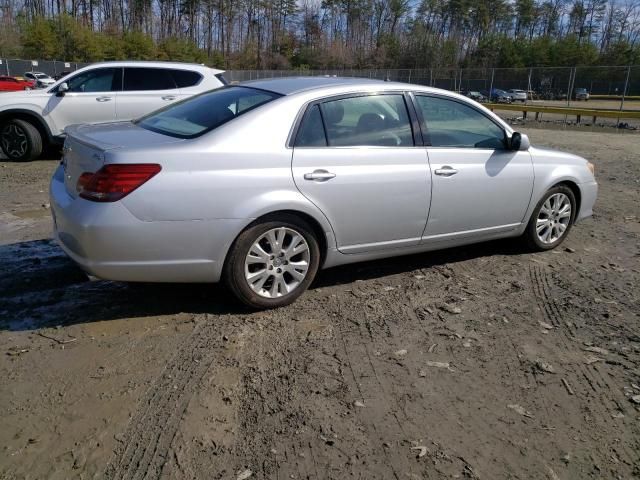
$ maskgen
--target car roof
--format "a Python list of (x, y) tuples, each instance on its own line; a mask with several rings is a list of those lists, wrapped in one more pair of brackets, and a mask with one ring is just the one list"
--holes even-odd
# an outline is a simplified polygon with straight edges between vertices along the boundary
[[(306, 91), (319, 90), (335, 87), (369, 87), (376, 84), (381, 90), (406, 89), (410, 86), (404, 83), (390, 82), (374, 79), (347, 77), (285, 77), (283, 78), (275, 78), (255, 80), (240, 83), (242, 85), (270, 91), (284, 95), (290, 95)], [(411, 85), (412, 89), (421, 86)]]

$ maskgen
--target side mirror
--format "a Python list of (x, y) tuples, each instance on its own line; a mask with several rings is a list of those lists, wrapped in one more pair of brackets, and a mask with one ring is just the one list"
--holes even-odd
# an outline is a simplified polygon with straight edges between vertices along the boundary
[(528, 150), (530, 146), (530, 142), (526, 134), (522, 134), (518, 132), (513, 132), (510, 143), (511, 150), (518, 151), (524, 151)]
[(69, 87), (67, 82), (64, 82), (58, 86), (57, 94), (55, 94), (59, 97), (64, 97), (66, 92), (69, 90)]

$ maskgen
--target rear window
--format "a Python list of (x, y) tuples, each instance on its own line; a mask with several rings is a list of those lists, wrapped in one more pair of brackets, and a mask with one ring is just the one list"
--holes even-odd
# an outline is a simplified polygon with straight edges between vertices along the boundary
[(228, 85), (229, 83), (223, 75), (222, 73), (219, 73), (214, 76), (223, 84), (221, 85)]
[(136, 122), (140, 127), (162, 134), (179, 138), (194, 138), (202, 135), (239, 116), (282, 96), (276, 93), (247, 87), (233, 86), (235, 87), (226, 87), (201, 94), (170, 106), (146, 116)]
[(183, 70), (172, 70), (171, 72), (174, 80), (178, 88), (185, 88), (190, 87), (196, 85), (201, 81), (202, 77), (199, 73), (193, 71)]

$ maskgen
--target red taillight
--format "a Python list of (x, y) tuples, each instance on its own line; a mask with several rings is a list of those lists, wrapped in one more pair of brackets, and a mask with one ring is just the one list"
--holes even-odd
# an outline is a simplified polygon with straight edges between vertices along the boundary
[(113, 202), (121, 199), (142, 185), (162, 170), (159, 164), (110, 164), (103, 167), (95, 173), (85, 172), (78, 178), (77, 187), (80, 197), (88, 200), (100, 202)]
[(77, 182), (76, 188), (78, 192), (82, 192), (85, 188), (94, 175), (94, 173), (88, 172), (84, 172), (79, 178)]

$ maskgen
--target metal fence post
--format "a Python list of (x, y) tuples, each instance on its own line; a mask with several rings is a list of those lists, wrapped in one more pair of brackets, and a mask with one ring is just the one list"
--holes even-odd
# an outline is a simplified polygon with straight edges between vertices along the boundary
[(532, 71), (534, 69), (530, 68), (529, 72), (528, 81), (528, 85), (526, 95), (525, 104), (528, 101), (530, 93), (528, 93), (532, 91), (531, 85)]
[(620, 109), (621, 112), (623, 109), (625, 98), (627, 91), (630, 77), (631, 67), (632, 66), (628, 66), (627, 69), (627, 73), (625, 83), (622, 94)]
[(433, 86), (433, 70), (431, 67), (430, 72), (430, 82), (429, 84), (432, 88)]
[[(572, 67), (574, 68), (570, 71), (570, 75), (569, 82), (567, 96), (567, 106), (570, 106), (570, 103), (571, 97), (575, 82), (575, 78), (577, 73), (577, 67)], [(565, 115), (565, 119), (566, 121), (566, 117)]]
[(496, 69), (492, 68), (491, 75), (490, 85), (489, 94), (489, 102), (491, 102), (493, 86), (495, 70)]

